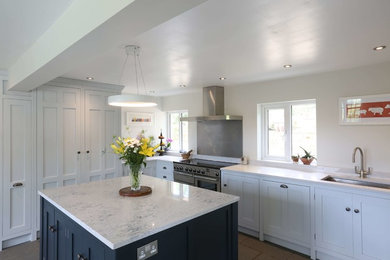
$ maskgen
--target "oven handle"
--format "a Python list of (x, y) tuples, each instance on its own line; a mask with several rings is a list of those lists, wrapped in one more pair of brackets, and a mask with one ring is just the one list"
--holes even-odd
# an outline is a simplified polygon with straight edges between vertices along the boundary
[(194, 177), (196, 178), (194, 179), (203, 180), (201, 179), (206, 180), (217, 182), (218, 182), (218, 179), (217, 178), (213, 178), (204, 176), (199, 176), (195, 175)]
[(190, 177), (195, 177), (193, 176), (195, 175), (191, 174), (180, 172), (175, 171), (174, 173), (181, 175), (182, 175)]

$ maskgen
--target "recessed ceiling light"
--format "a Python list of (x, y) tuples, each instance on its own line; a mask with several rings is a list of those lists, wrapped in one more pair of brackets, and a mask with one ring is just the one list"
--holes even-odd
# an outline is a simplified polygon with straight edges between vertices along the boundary
[(291, 68), (293, 66), (291, 64), (287, 64), (282, 66), (285, 68)]
[(179, 87), (182, 88), (186, 88), (187, 86), (183, 84), (180, 84)]
[(380, 46), (378, 46), (374, 48), (372, 49), (376, 51), (377, 51), (385, 49), (387, 47), (384, 45)]
[(219, 77), (219, 80), (223, 80), (222, 81), (227, 79), (225, 78), (227, 77)]
[(92, 77), (86, 77), (87, 80), (94, 80), (94, 78)]

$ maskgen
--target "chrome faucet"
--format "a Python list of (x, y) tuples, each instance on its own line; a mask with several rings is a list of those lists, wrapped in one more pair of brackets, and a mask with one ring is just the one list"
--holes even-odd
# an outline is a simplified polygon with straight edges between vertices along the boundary
[(359, 147), (355, 147), (353, 151), (352, 158), (352, 162), (355, 163), (356, 151), (359, 151), (360, 153), (360, 157), (361, 161), (360, 168), (359, 166), (355, 166), (355, 173), (360, 174), (360, 178), (364, 178), (365, 176), (366, 175), (371, 174), (372, 168), (370, 167), (368, 167), (368, 170), (365, 170), (364, 165), (364, 155), (363, 150)]

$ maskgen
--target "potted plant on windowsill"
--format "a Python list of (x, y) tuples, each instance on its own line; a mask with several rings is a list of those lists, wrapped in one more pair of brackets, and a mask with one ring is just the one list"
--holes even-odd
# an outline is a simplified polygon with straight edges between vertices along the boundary
[(314, 159), (316, 159), (313, 155), (302, 147), (300, 145), (300, 148), (304, 151), (305, 155), (301, 157), (300, 158), (300, 159), (304, 165), (310, 165)]

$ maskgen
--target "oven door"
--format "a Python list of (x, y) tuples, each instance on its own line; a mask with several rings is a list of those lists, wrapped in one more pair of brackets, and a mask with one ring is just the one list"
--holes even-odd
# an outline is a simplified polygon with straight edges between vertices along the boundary
[(220, 184), (220, 180), (219, 178), (215, 178), (203, 176), (195, 176), (195, 186), (198, 187), (207, 189), (220, 192), (221, 191)]
[(174, 181), (177, 182), (194, 186), (195, 184), (194, 175), (192, 174), (180, 172), (174, 171)]

